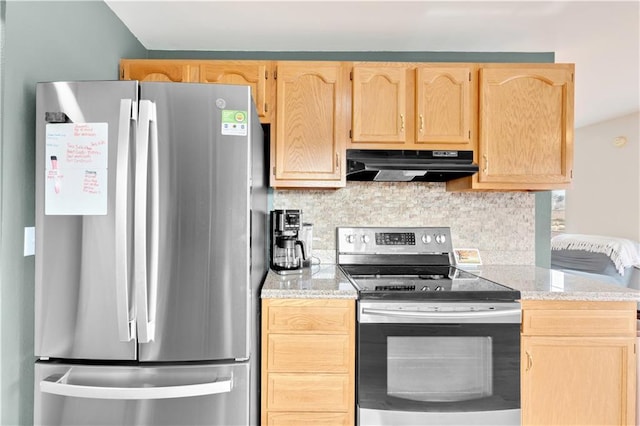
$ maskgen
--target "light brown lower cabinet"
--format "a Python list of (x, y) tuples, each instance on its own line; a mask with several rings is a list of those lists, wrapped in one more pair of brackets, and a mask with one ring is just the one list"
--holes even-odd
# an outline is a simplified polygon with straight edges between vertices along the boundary
[(635, 425), (636, 389), (636, 302), (530, 301), (522, 301), (523, 317), (521, 355), (521, 375), (522, 425)]
[(354, 425), (355, 405), (355, 300), (333, 299), (262, 299), (262, 372), (261, 421), (264, 426), (299, 425)]

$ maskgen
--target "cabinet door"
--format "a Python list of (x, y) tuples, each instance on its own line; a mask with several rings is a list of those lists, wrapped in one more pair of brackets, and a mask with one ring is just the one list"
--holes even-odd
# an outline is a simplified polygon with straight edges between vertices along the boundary
[(472, 99), (477, 99), (472, 92), (472, 67), (467, 65), (461, 66), (450, 65), (446, 67), (427, 66), (416, 68), (416, 142), (422, 144), (436, 144), (451, 145), (452, 148), (471, 149), (472, 125), (472, 120), (475, 116), (475, 109), (472, 111)]
[(413, 79), (410, 74), (410, 67), (402, 66), (367, 66), (355, 64), (353, 68), (352, 75), (352, 99), (353, 105), (352, 144), (356, 145), (360, 143), (393, 144), (400, 145), (413, 142), (413, 106), (414, 96)]
[(198, 82), (198, 67), (191, 61), (165, 60), (127, 60), (123, 59), (120, 63), (120, 79), (125, 80), (153, 81), (168, 82)]
[(522, 368), (522, 425), (628, 425), (635, 424), (635, 359), (634, 338), (614, 337), (548, 337), (526, 336), (522, 338), (521, 364)]
[(352, 413), (328, 412), (270, 412), (267, 417), (266, 424), (263, 423), (263, 426), (298, 426), (302, 425), (309, 426), (352, 426), (354, 422)]
[[(479, 138), (480, 168), (478, 179), (480, 183), (511, 184), (510, 188), (535, 189), (566, 188), (571, 180), (573, 152), (573, 101), (574, 97), (573, 64), (552, 64), (546, 67), (522, 67), (511, 65), (487, 66), (480, 69), (480, 134)], [(498, 184), (494, 189), (501, 189)]]
[(272, 163), (274, 167), (271, 186), (282, 187), (345, 187), (344, 152), (348, 133), (349, 101), (347, 69), (340, 63), (330, 62), (279, 62), (277, 66), (276, 89), (277, 95), (276, 136), (272, 146)]
[(266, 61), (205, 61), (200, 64), (200, 82), (205, 83), (217, 83), (243, 85), (249, 85), (252, 91), (252, 95), (257, 109), (258, 114), (263, 122), (270, 112), (270, 94), (268, 82), (270, 67), (270, 62)]

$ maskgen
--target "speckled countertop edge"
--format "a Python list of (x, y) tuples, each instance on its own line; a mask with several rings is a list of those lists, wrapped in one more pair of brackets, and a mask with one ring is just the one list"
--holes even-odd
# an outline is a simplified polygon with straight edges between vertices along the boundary
[(604, 282), (595, 279), (530, 265), (484, 265), (476, 270), (469, 270), (470, 273), (510, 287), (520, 291), (522, 300), (612, 301), (625, 301), (640, 302), (640, 291), (633, 289)]
[(314, 265), (308, 268), (304, 268), (299, 274), (280, 275), (270, 270), (266, 278), (261, 291), (261, 298), (305, 298), (309, 299), (313, 298), (332, 299), (357, 299), (358, 294), (356, 289), (342, 272), (336, 265), (330, 264), (324, 265)]
[[(640, 302), (640, 291), (599, 281), (593, 279), (529, 265), (484, 265), (476, 270), (468, 270), (473, 274), (520, 291), (522, 300), (612, 301), (627, 301)], [(270, 270), (261, 291), (261, 298), (319, 298), (358, 299), (357, 291), (339, 268), (332, 264), (322, 264), (303, 269), (302, 274), (280, 275)]]

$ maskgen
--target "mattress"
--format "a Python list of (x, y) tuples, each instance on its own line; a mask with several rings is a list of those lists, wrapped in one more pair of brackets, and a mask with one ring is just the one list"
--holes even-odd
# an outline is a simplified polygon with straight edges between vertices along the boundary
[(623, 274), (620, 274), (615, 265), (608, 255), (601, 253), (596, 253), (583, 250), (552, 250), (551, 255), (551, 269), (560, 270), (566, 272), (598, 279), (607, 282), (631, 288), (640, 289), (640, 270), (633, 266), (628, 266), (623, 268)]
[(562, 234), (553, 238), (551, 242), (551, 268), (562, 271), (587, 276), (611, 283), (640, 290), (640, 244), (632, 240), (601, 236), (577, 234)]

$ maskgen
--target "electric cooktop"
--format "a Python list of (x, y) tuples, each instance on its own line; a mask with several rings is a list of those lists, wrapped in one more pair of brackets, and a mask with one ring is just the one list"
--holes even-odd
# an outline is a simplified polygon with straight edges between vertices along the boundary
[(506, 286), (488, 280), (456, 267), (450, 263), (452, 248), (450, 229), (444, 227), (396, 228), (386, 228), (363, 227), (359, 228), (337, 228), (337, 248), (338, 265), (357, 289), (360, 299), (417, 300), (427, 299), (457, 301), (474, 300), (514, 301), (520, 299), (520, 292)]

